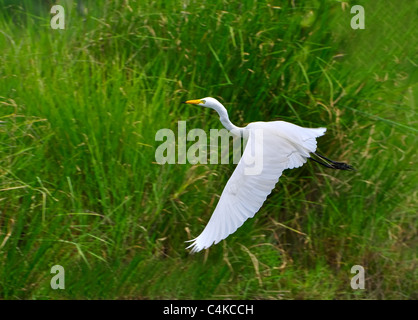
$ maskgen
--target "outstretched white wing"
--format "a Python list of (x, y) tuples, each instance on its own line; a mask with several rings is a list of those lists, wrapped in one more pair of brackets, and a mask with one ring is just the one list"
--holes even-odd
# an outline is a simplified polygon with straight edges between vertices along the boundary
[(191, 248), (191, 252), (197, 252), (219, 242), (235, 231), (249, 218), (253, 218), (275, 186), (284, 169), (303, 166), (310, 152), (316, 151), (316, 137), (323, 135), (326, 129), (322, 128), (315, 129), (303, 128), (286, 122), (278, 121), (276, 122), (258, 122), (248, 125), (245, 129), (249, 134), (248, 141), (241, 159), (223, 191), (220, 199), (205, 229), (196, 239), (190, 240), (194, 242), (187, 248)]

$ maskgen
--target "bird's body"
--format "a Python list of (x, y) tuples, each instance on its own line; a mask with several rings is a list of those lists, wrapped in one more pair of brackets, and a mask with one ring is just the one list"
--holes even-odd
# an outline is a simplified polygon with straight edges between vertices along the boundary
[[(219, 242), (235, 231), (249, 218), (253, 218), (275, 186), (284, 170), (300, 167), (310, 158), (310, 153), (315, 153), (317, 146), (316, 138), (325, 134), (326, 128), (305, 128), (283, 121), (257, 122), (251, 123), (243, 128), (237, 127), (230, 122), (226, 110), (222, 104), (215, 99), (209, 97), (199, 100), (189, 100), (184, 103), (199, 105), (215, 109), (219, 113), (222, 124), (234, 134), (248, 136), (248, 141), (241, 158), (223, 191), (220, 199), (207, 225), (201, 234), (190, 242), (191, 252), (197, 252)], [(321, 156), (320, 157), (329, 163), (314, 160), (330, 168), (350, 170), (352, 167), (343, 163), (335, 162)]]

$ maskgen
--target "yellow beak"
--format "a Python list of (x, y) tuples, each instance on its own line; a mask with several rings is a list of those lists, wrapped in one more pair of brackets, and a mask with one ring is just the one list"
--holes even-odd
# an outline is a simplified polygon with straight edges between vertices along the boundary
[(200, 104), (204, 104), (204, 102), (202, 100), (198, 99), (196, 100), (188, 100), (183, 102), (183, 103), (188, 104), (193, 104), (195, 105)]

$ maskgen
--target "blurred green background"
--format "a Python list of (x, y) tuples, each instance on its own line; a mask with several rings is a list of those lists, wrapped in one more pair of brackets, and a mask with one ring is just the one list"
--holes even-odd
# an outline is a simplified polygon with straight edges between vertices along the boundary
[[(418, 73), (417, 40), (418, 3), (411, 1), (296, 1), (215, 0), (211, 1), (176, 0), (58, 1), (65, 7), (65, 30), (50, 29), (52, 1), (0, 1), (0, 299), (416, 299), (417, 193), (416, 153), (418, 128), (416, 111)], [(177, 121), (187, 121), (188, 128), (222, 128), (214, 111), (182, 105), (181, 100), (213, 96), (226, 105), (231, 119), (238, 127), (254, 121), (284, 120), (306, 127), (328, 127), (327, 135), (319, 139), (319, 151), (336, 160), (350, 162), (357, 172), (332, 172), (313, 163), (285, 173), (257, 215), (221, 243), (199, 254), (189, 255), (184, 242), (197, 236), (206, 224), (235, 165), (160, 165), (155, 162), (156, 132), (163, 127), (177, 130)], [(365, 290), (353, 290), (350, 285), (352, 265), (362, 265), (366, 270)], [(352, 30), (350, 7), (356, 4), (365, 6), (365, 30)], [(65, 269), (65, 290), (51, 290), (51, 266), (62, 265)]]

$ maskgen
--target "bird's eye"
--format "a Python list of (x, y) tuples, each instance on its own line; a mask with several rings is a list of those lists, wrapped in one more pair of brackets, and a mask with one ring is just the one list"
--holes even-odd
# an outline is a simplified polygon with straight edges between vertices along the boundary
[(201, 100), (201, 101), (204, 105), (206, 102), (205, 100)]

